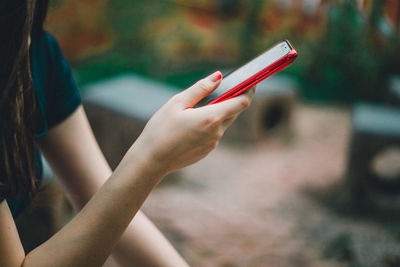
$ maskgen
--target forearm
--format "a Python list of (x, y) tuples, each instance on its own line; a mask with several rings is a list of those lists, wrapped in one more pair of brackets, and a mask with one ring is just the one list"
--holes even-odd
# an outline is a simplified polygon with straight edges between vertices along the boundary
[[(121, 266), (132, 266), (132, 262), (140, 266), (172, 266), (176, 267), (181, 266), (188, 266), (184, 260), (175, 249), (163, 235), (146, 216), (144, 213), (139, 210), (125, 231), (112, 252), (112, 254)], [(103, 164), (99, 164), (97, 171), (99, 171), (98, 178), (101, 177), (101, 179), (96, 179), (90, 186), (85, 187), (92, 189), (81, 191), (79, 195), (70, 193), (69, 196), (76, 210), (79, 211), (104, 182), (111, 172), (111, 171), (106, 162), (100, 159), (98, 162), (103, 162)], [(91, 179), (85, 179), (88, 181)]]
[(113, 255), (122, 266), (126, 267), (131, 266), (133, 262), (138, 266), (170, 266), (179, 267), (188, 266), (187, 264), (175, 249), (163, 235), (143, 213), (139, 211), (117, 244), (113, 252)]
[(128, 153), (117, 169), (111, 177), (91, 199), (72, 221), (50, 239), (27, 255), (24, 264), (27, 266), (99, 266), (104, 263), (110, 252), (152, 189), (159, 181), (163, 175), (143, 163), (141, 157), (136, 155), (135, 151)]
[[(82, 209), (91, 198), (101, 187), (110, 176), (112, 172), (99, 147), (90, 129), (90, 127), (82, 108), (78, 108), (80, 109), (69, 119), (64, 124), (52, 129), (50, 133), (40, 143), (40, 149), (47, 159), (56, 175), (63, 184), (67, 195), (77, 212)], [(182, 258), (152, 223), (139, 211), (123, 235), (117, 246), (112, 253), (117, 255), (119, 262), (128, 262), (127, 266), (131, 266), (134, 263), (140, 263), (140, 266), (186, 266)], [(72, 138), (63, 138), (61, 143), (59, 135), (72, 135)], [(74, 140), (82, 140), (79, 144)], [(58, 152), (63, 150), (63, 154)], [(181, 262), (183, 264), (175, 264)]]
[[(112, 254), (117, 261), (122, 266), (132, 266), (132, 262), (140, 266), (172, 266), (176, 267), (181, 266), (188, 266), (184, 260), (175, 249), (163, 235), (146, 216), (144, 213), (139, 210), (125, 231), (113, 250)], [(88, 192), (85, 197), (83, 194), (79, 199), (76, 195), (73, 199), (74, 206), (79, 210), (90, 197), (91, 196)]]

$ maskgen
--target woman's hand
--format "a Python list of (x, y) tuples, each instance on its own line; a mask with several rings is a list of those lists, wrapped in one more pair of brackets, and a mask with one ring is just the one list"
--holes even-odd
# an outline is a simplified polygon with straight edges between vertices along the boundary
[(217, 88), (221, 81), (222, 75), (218, 70), (217, 72), (199, 81), (192, 86), (173, 97), (153, 115), (140, 136), (133, 146), (137, 150), (146, 155), (153, 167), (165, 174), (169, 173), (194, 163), (203, 158), (215, 148), (227, 128), (231, 125), (238, 115), (250, 105), (254, 92), (254, 88), (239, 96), (220, 103), (197, 108), (193, 108), (198, 102)]
[[(53, 166), (59, 166), (58, 170), (63, 169), (66, 186), (72, 188), (79, 188), (82, 202), (77, 201), (78, 207), (90, 199), (78, 214), (65, 226), (48, 240), (33, 250), (29, 254), (25, 255), (7, 203), (3, 201), (0, 206), (0, 265), (13, 265), (36, 266), (99, 266), (103, 264), (113, 248), (155, 185), (168, 173), (193, 163), (206, 156), (217, 144), (225, 130), (234, 120), (239, 113), (249, 106), (254, 90), (232, 99), (216, 104), (198, 108), (191, 108), (199, 101), (214, 90), (220, 83), (222, 73), (218, 72), (196, 83), (188, 89), (176, 95), (159, 110), (148, 123), (141, 135), (107, 181), (100, 187), (99, 182), (88, 177), (99, 177), (110, 172), (104, 165), (105, 160), (88, 152), (94, 150), (94, 139), (89, 140), (88, 133), (81, 130), (89, 124), (82, 118), (75, 117), (84, 115), (82, 108), (65, 121), (51, 129), (41, 142), (40, 146), (46, 155), (53, 159)], [(141, 259), (148, 257), (152, 258), (150, 265), (159, 266), (166, 262), (172, 266), (186, 266), (185, 262), (171, 249), (164, 249), (168, 245), (166, 240), (162, 246), (158, 239), (156, 247), (153, 241), (159, 238), (153, 236), (150, 240), (144, 238), (138, 240), (142, 245), (145, 241), (151, 249), (135, 248), (134, 251), (140, 254)], [(87, 141), (82, 143), (75, 143), (77, 139)], [(150, 232), (142, 233), (148, 238)], [(87, 170), (89, 165), (96, 169)], [(153, 257), (151, 253), (155, 253), (158, 257)], [(61, 142), (60, 135), (64, 135)], [(135, 227), (139, 231), (144, 229)], [(143, 256), (142, 252), (149, 253)]]

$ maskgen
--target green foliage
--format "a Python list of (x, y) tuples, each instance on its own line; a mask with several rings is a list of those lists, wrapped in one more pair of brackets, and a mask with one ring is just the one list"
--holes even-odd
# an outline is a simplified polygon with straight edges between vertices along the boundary
[(305, 96), (312, 99), (326, 99), (349, 102), (361, 99), (371, 101), (383, 101), (388, 77), (392, 74), (398, 73), (393, 62), (398, 57), (395, 47), (399, 47), (396, 40), (389, 40), (383, 36), (371, 21), (375, 21), (377, 16), (382, 18), (382, 13), (377, 13), (377, 9), (382, 11), (382, 6), (375, 3), (370, 20), (359, 14), (355, 1), (347, 0), (333, 5), (330, 10), (326, 32), (317, 44), (311, 45), (312, 57), (308, 66), (304, 68), (303, 78), (306, 90), (304, 90)]
[(118, 40), (117, 39), (119, 49), (125, 50), (125, 52), (132, 53), (132, 46), (139, 46), (144, 44), (141, 39), (144, 33), (143, 30), (147, 24), (156, 18), (166, 13), (171, 12), (171, 6), (168, 1), (148, 0), (144, 3), (143, 1), (123, 0), (118, 1), (109, 1), (108, 16), (111, 25), (116, 33)]

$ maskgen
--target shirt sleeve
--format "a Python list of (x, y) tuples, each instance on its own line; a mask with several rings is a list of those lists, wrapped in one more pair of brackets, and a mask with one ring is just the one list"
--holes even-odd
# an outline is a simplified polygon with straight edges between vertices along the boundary
[(47, 33), (46, 32), (45, 37), (47, 45), (47, 58), (50, 62), (46, 65), (50, 68), (48, 72), (49, 74), (46, 92), (46, 103), (47, 101), (46, 116), (49, 129), (50, 128), (58, 124), (64, 120), (76, 110), (81, 103), (81, 99), (76, 81), (72, 73), (71, 67), (63, 55), (58, 43), (57, 42), (54, 37)]

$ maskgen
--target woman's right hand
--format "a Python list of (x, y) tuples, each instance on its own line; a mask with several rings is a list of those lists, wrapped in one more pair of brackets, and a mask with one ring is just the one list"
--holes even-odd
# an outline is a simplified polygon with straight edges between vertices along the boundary
[(164, 175), (194, 163), (203, 158), (215, 148), (227, 128), (231, 125), (238, 115), (250, 105), (255, 89), (253, 88), (246, 93), (239, 96), (220, 103), (197, 108), (193, 108), (200, 100), (214, 91), (220, 83), (222, 78), (222, 73), (218, 71), (199, 81), (192, 86), (174, 96), (155, 113), (148, 123), (140, 136), (132, 147), (132, 148), (140, 153), (150, 164)]

